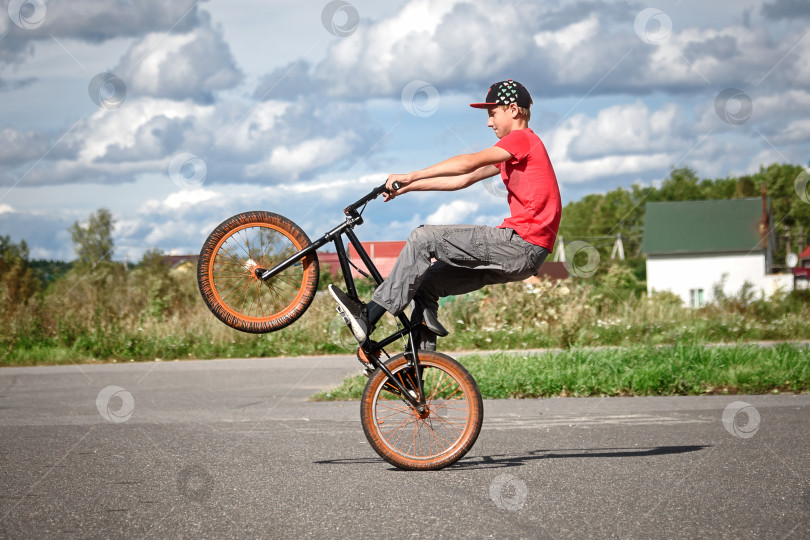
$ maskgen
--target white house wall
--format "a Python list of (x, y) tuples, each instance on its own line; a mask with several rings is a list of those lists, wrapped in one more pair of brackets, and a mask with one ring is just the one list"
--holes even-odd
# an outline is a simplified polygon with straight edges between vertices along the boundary
[(764, 285), (763, 290), (766, 296), (769, 296), (778, 291), (788, 292), (794, 289), (794, 278), (792, 274), (780, 274), (766, 275), (764, 278)]
[(726, 273), (724, 291), (726, 295), (737, 295), (746, 281), (753, 284), (758, 297), (762, 290), (767, 296), (775, 289), (772, 280), (767, 280), (765, 274), (765, 257), (763, 253), (756, 254), (694, 255), (663, 256), (657, 255), (648, 255), (646, 264), (647, 270), (647, 284), (648, 292), (669, 290), (682, 298), (686, 305), (690, 305), (690, 289), (703, 289), (704, 302), (712, 302), (714, 286), (720, 283)]

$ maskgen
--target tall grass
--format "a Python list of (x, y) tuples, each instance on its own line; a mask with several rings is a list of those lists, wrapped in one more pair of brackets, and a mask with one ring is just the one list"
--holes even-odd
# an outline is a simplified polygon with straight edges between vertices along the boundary
[[(23, 365), (78, 362), (264, 356), (348, 353), (357, 347), (337, 315), (328, 294), (319, 293), (307, 313), (295, 325), (267, 335), (244, 334), (226, 327), (207, 310), (197, 290), (194, 268), (189, 265), (170, 271), (156, 254), (133, 269), (110, 263), (91, 269), (73, 269), (24, 304), (0, 314), (0, 365)], [(439, 348), (446, 351), (500, 349), (521, 350), (546, 347), (576, 348), (593, 345), (630, 345), (810, 339), (810, 297), (803, 290), (768, 301), (725, 297), (721, 303), (697, 310), (682, 307), (671, 295), (661, 294), (648, 297), (628, 275), (629, 269), (611, 266), (599, 280), (570, 279), (555, 284), (547, 281), (492, 286), (470, 294), (444, 299), (439, 317), (452, 333), (439, 341)], [(378, 335), (393, 331), (397, 321), (386, 315)], [(371, 287), (367, 283), (361, 289), (364, 300), (371, 296)]]

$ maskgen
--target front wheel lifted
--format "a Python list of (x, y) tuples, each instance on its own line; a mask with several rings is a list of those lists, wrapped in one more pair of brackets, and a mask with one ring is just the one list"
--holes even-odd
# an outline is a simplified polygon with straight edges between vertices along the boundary
[[(365, 388), (361, 401), (361, 422), (366, 436), (373, 449), (385, 460), (398, 468), (408, 470), (437, 470), (453, 464), (463, 457), (473, 446), (480, 432), (483, 419), (483, 404), (480, 392), (475, 381), (463, 366), (449, 356), (433, 351), (418, 351), (427, 411), (421, 415), (406, 401), (381, 369), (377, 369), (371, 376)], [(412, 370), (405, 355), (400, 354), (387, 361), (385, 366), (407, 389), (415, 384)]]
[(216, 317), (232, 328), (251, 333), (265, 333), (278, 330), (296, 321), (308, 308), (316, 293), (319, 277), (318, 259), (315, 253), (308, 255), (274, 277), (263, 282), (257, 274), (257, 269), (270, 269), (306, 247), (311, 243), (304, 231), (288, 218), (269, 212), (255, 211), (240, 214), (227, 219), (214, 230), (204, 243), (199, 257), (197, 275), (199, 289), (206, 304)]

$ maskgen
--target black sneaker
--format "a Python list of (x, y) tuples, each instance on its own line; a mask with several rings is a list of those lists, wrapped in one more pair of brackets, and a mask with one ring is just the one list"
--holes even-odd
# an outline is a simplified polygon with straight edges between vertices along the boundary
[(338, 305), (338, 310), (341, 314), (357, 340), (361, 344), (365, 342), (370, 332), (368, 320), (368, 314), (366, 305), (349, 297), (345, 292), (331, 284), (328, 290)]

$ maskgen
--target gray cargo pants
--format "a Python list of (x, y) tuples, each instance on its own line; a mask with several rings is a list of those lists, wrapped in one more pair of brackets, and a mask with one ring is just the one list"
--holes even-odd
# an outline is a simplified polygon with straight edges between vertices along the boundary
[[(438, 310), (438, 301), (441, 297), (467, 293), (491, 284), (504, 283), (522, 280), (536, 274), (549, 253), (547, 249), (527, 242), (511, 229), (469, 225), (437, 226), (422, 225), (411, 233), (390, 274), (374, 293), (373, 300), (392, 314), (400, 314), (413, 299), (416, 305), (414, 316), (421, 318), (420, 310), (429, 310), (435, 315)], [(423, 342), (423, 348), (431, 346), (430, 338), (427, 343)], [(431, 343), (435, 349), (435, 335)]]

